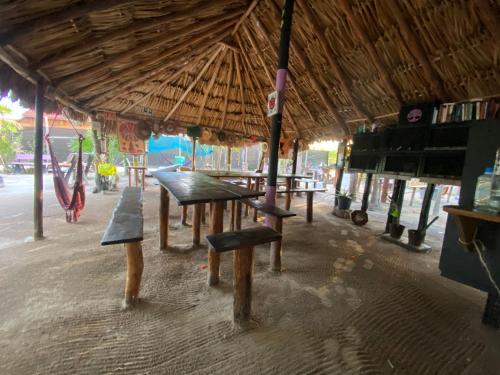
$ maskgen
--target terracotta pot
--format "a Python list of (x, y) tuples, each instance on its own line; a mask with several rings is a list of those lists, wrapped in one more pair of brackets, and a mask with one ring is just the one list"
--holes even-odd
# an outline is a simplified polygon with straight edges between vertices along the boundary
[(391, 223), (389, 227), (390, 236), (393, 238), (398, 239), (400, 239), (404, 231), (405, 227), (406, 226), (395, 223)]
[(425, 232), (421, 232), (417, 230), (413, 229), (409, 230), (408, 231), (408, 243), (413, 246), (418, 247), (424, 242), (425, 238)]

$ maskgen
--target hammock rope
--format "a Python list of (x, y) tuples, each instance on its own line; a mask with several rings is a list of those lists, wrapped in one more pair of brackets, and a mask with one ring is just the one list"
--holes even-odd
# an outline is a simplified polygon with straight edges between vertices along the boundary
[(78, 153), (76, 177), (72, 191), (65, 178), (65, 176), (61, 169), (58, 161), (55, 155), (52, 144), (50, 140), (50, 134), (56, 114), (45, 138), (47, 143), (51, 160), (55, 193), (59, 203), (66, 213), (66, 221), (69, 223), (77, 221), (80, 216), (80, 212), (84, 208), (85, 202), (85, 187), (83, 181), (83, 157), (82, 148), (84, 137), (78, 132), (69, 119), (68, 120), (77, 134), (79, 142)]

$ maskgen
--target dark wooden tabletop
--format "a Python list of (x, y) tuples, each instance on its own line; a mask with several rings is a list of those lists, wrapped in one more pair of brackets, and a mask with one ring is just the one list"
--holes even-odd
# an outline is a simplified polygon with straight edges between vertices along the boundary
[[(239, 178), (237, 177), (244, 178), (249, 178), (247, 177), (256, 178), (267, 178), (269, 174), (265, 173), (261, 173), (249, 171), (238, 171), (216, 170), (198, 170), (198, 172), (205, 174), (212, 177), (216, 177)], [(294, 174), (278, 174), (278, 178), (304, 178), (308, 176)]]
[(175, 198), (179, 205), (187, 205), (199, 203), (206, 203), (220, 201), (236, 200), (261, 196), (265, 195), (265, 192), (261, 192), (252, 190), (222, 181), (199, 172), (155, 172), (153, 175), (166, 190)]

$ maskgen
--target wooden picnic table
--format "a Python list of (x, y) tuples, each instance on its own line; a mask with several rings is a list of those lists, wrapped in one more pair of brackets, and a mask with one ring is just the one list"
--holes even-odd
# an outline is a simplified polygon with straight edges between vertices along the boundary
[[(266, 193), (252, 190), (222, 181), (199, 172), (156, 172), (152, 175), (158, 180), (161, 186), (160, 217), (160, 249), (166, 250), (168, 246), (169, 193), (171, 194), (180, 206), (194, 205), (193, 224), (193, 243), (198, 246), (200, 239), (200, 229), (202, 205), (210, 202), (209, 234), (215, 234), (223, 232), (223, 218), (225, 202), (258, 197)], [(208, 258), (208, 285), (216, 285), (219, 280), (219, 273), (220, 255), (209, 247)]]

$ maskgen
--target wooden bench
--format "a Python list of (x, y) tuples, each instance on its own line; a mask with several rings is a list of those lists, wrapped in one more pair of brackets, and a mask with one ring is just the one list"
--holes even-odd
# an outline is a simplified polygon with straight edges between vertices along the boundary
[(125, 187), (119, 201), (113, 212), (112, 217), (107, 227), (101, 240), (101, 245), (104, 246), (116, 244), (124, 244), (127, 252), (127, 273), (124, 303), (125, 308), (135, 303), (138, 299), (139, 290), (143, 271), (143, 255), (142, 251), (143, 229), (143, 220), (142, 193), (140, 187)]
[(313, 196), (315, 192), (326, 192), (326, 188), (315, 188), (313, 189), (292, 189), (291, 188), (290, 193), (306, 193), (307, 211), (307, 222), (310, 223), (313, 221)]
[(251, 313), (252, 286), (254, 255), (254, 246), (276, 241), (281, 239), (281, 234), (270, 228), (266, 227), (257, 227), (231, 232), (226, 232), (207, 236), (206, 238), (211, 246), (217, 253), (230, 251), (234, 251), (233, 268), (233, 312), (234, 320), (238, 322), (248, 321)]
[[(272, 228), (279, 233), (282, 234), (283, 223), (283, 219), (289, 217), (296, 216), (296, 214), (292, 212), (285, 210), (275, 206), (269, 205), (264, 202), (257, 200), (252, 199), (248, 199), (243, 202), (254, 208), (255, 211), (259, 211), (271, 216), (272, 220)], [(271, 270), (276, 271), (281, 271), (282, 239), (276, 241), (271, 244), (270, 255), (270, 266)]]

